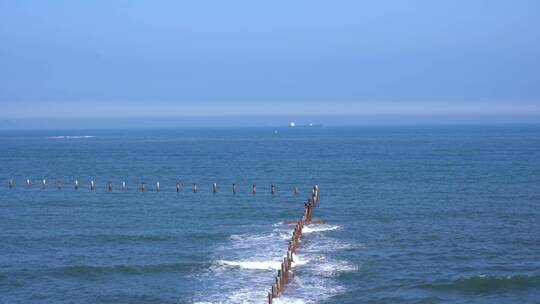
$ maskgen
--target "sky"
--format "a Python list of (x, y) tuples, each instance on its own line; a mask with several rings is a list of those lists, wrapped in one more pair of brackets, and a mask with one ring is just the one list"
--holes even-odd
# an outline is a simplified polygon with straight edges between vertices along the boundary
[(187, 124), (223, 123), (234, 124), (247, 117), (245, 121), (275, 123), (291, 120), (315, 120), (328, 123), (465, 122), (540, 122), (540, 1), (462, 1), (387, 1), (319, 1), (315, 0), (277, 1), (48, 1), (0, 0), (0, 128), (23, 126), (72, 125), (84, 120), (87, 124), (154, 124), (162, 118)]

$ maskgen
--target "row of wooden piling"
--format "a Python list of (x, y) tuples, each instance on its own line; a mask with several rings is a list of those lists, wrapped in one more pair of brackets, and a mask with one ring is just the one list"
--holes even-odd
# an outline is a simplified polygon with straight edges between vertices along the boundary
[(311, 221), (313, 209), (318, 205), (318, 194), (319, 188), (316, 184), (312, 189), (312, 194), (311, 199), (308, 199), (305, 204), (304, 212), (300, 220), (297, 222), (293, 231), (293, 235), (289, 244), (286, 256), (283, 260), (275, 278), (275, 280), (271, 287), (271, 289), (268, 293), (268, 304), (272, 304), (273, 299), (279, 297), (283, 291), (285, 286), (289, 281), (289, 274), (292, 266), (294, 253), (295, 253), (302, 236), (302, 230), (305, 224)]
[[(181, 192), (183, 189), (183, 183), (180, 181), (176, 181), (175, 188), (176, 192)], [(138, 188), (143, 192), (148, 191), (147, 185), (145, 181), (141, 181)], [(55, 186), (60, 191), (64, 186), (62, 179), (56, 179)], [(107, 181), (105, 187), (107, 191), (113, 191), (113, 185), (112, 181)], [(191, 189), (194, 193), (199, 191), (199, 184), (193, 181)], [(49, 181), (43, 179), (40, 184), (42, 189), (45, 189), (49, 187)], [(211, 190), (214, 194), (218, 192), (218, 186), (216, 182), (213, 182), (211, 186)], [(80, 182), (77, 178), (73, 183), (74, 190), (78, 190), (81, 186)], [(273, 182), (270, 186), (270, 194), (277, 194), (276, 186)], [(95, 180), (90, 180), (89, 187), (92, 191), (96, 190), (96, 184)], [(8, 188), (12, 190), (15, 186), (15, 183), (13, 179), (8, 179)], [(233, 182), (231, 190), (234, 195), (238, 192), (238, 185)], [(32, 188), (32, 182), (30, 179), (26, 179), (24, 186), (27, 188)], [(121, 186), (121, 191), (127, 191), (128, 189), (126, 181), (122, 181)], [(154, 188), (156, 192), (161, 192), (161, 185), (159, 181), (157, 181)], [(257, 187), (256, 183), (253, 183), (251, 189), (252, 194), (257, 194)], [(295, 195), (299, 193), (299, 189), (296, 185), (292, 190)]]

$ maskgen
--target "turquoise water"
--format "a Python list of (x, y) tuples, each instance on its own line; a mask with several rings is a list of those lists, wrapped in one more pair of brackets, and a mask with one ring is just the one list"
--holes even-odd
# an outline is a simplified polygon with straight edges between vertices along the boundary
[[(311, 185), (320, 185), (320, 203), (313, 216), (326, 223), (309, 225), (298, 251), (292, 279), (279, 302), (284, 303), (516, 303), (540, 303), (540, 126), (430, 127), (297, 128), (267, 129), (222, 129), (0, 132), (0, 303), (262, 303), (274, 279), (293, 227), (282, 222), (300, 218)], [(175, 193), (175, 180), (183, 180), (183, 191)], [(137, 187), (143, 179), (149, 191), (141, 193)], [(54, 188), (57, 177), (65, 183), (61, 191)], [(219, 190), (215, 195), (210, 192), (212, 182), (217, 182)], [(191, 183), (198, 182), (201, 191), (192, 193)], [(231, 183), (238, 183), (238, 194), (232, 195)], [(251, 183), (257, 182), (257, 195), (251, 195)], [(40, 181), (45, 178), (49, 183), (48, 189), (41, 189)], [(88, 188), (92, 178), (98, 184), (94, 192)], [(155, 181), (160, 181), (161, 193), (154, 192)], [(269, 194), (272, 182), (278, 187), (275, 195)], [(8, 190), (8, 178), (14, 179), (14, 189)], [(79, 190), (73, 188), (75, 178), (82, 182)], [(106, 183), (111, 180), (114, 190), (107, 192)], [(127, 191), (120, 190), (121, 181), (127, 182)], [(33, 180), (30, 189), (25, 186), (26, 178)], [(298, 186), (301, 192), (294, 196), (293, 187)]]

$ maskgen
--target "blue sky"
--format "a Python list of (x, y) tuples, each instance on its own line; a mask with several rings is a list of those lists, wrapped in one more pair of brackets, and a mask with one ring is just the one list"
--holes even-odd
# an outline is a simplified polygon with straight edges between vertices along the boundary
[(22, 119), (56, 119), (124, 117), (254, 116), (261, 115), (286, 118), (352, 115), (393, 120), (397, 117), (448, 117), (500, 121), (540, 121), (540, 1), (530, 1), (203, 1), (0, 1), (0, 119), (7, 121)]

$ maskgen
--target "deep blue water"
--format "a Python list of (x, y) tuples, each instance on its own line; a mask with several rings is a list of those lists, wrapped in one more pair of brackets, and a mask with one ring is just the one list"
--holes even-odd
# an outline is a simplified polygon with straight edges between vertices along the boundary
[[(320, 186), (320, 203), (314, 215), (327, 223), (309, 225), (300, 246), (292, 279), (279, 302), (290, 303), (540, 303), (540, 126), (481, 126), (425, 127), (304, 128), (262, 129), (222, 129), (0, 132), (0, 303), (264, 303), (293, 227), (282, 222), (299, 219), (313, 183)], [(183, 192), (175, 193), (175, 180), (183, 180)], [(141, 194), (137, 185), (144, 179), (149, 190)], [(190, 183), (197, 181), (201, 191), (193, 194)], [(65, 183), (61, 191), (54, 188), (57, 177)], [(217, 181), (220, 192), (211, 194), (210, 185)], [(88, 189), (92, 178), (98, 183), (95, 192)], [(231, 194), (232, 182), (238, 183), (238, 194)], [(257, 195), (251, 195), (251, 183), (257, 182)], [(277, 194), (270, 195), (270, 183), (277, 185)], [(161, 193), (153, 191), (156, 180), (161, 183)], [(82, 182), (79, 191), (73, 188), (75, 178)], [(8, 190), (8, 178), (15, 180), (14, 189)], [(49, 183), (48, 189), (40, 189), (44, 177)], [(114, 190), (108, 193), (105, 184), (110, 180)], [(127, 191), (120, 190), (121, 181), (127, 182)], [(30, 189), (25, 186), (26, 178), (33, 180)], [(296, 197), (292, 190), (295, 185), (301, 190)], [(68, 135), (93, 137), (55, 138)]]

